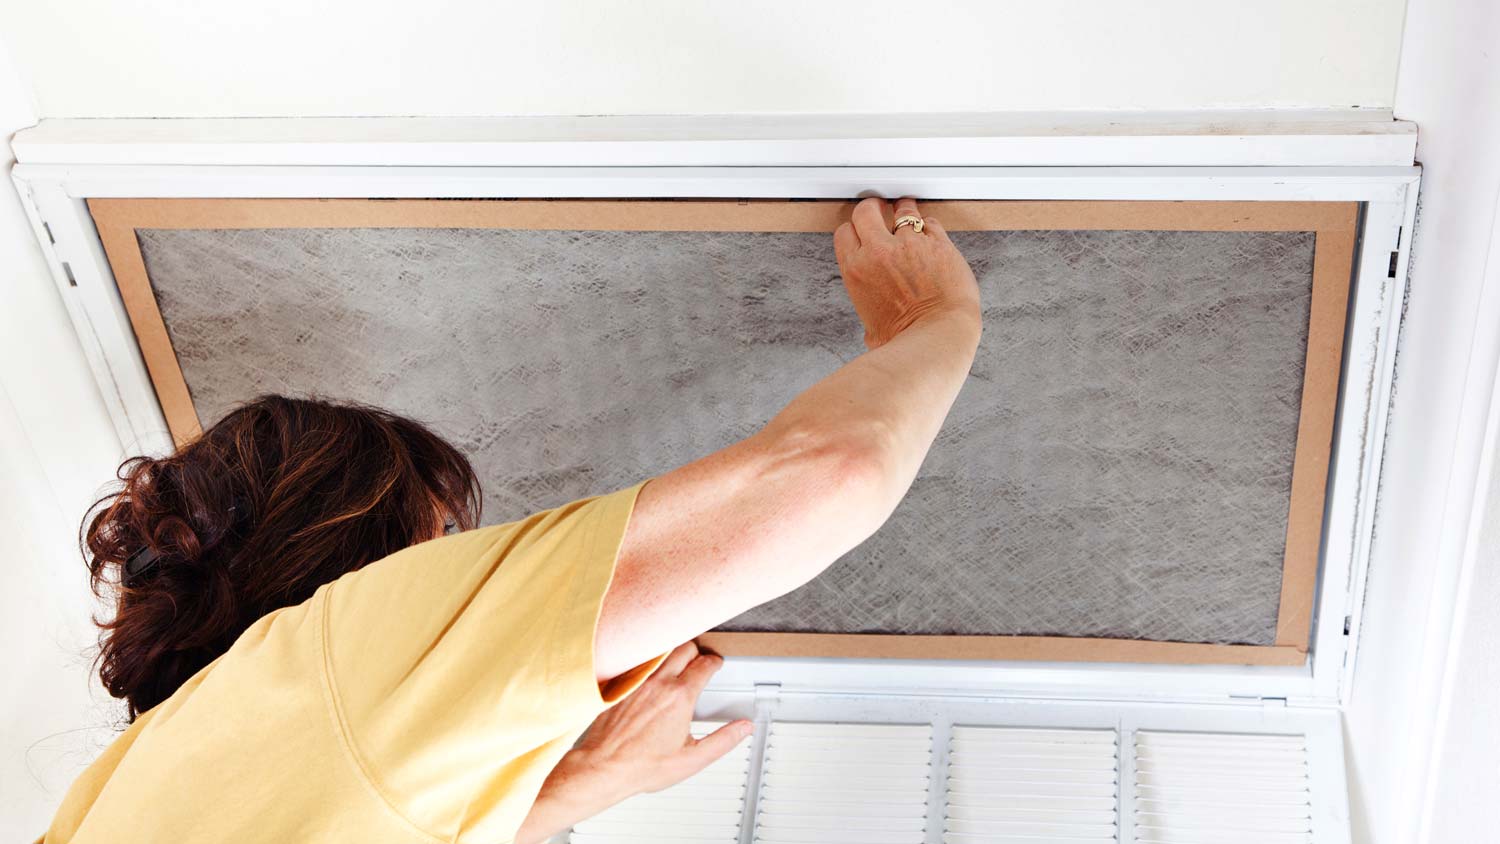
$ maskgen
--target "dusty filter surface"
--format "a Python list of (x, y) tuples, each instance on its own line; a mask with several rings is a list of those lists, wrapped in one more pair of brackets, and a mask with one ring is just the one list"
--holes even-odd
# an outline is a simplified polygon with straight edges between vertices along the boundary
[[(724, 629), (772, 631), (1067, 635), (1269, 645), (1274, 641), (1308, 321), (1313, 245), (1311, 233), (1046, 231), (955, 233), (982, 284), (986, 332), (970, 378), (908, 497), (882, 531), (803, 589), (742, 615)], [(861, 330), (841, 285), (827, 234), (522, 231), (467, 229), (140, 230), (144, 260), (192, 397), (205, 425), (259, 392), (310, 394), (370, 402), (428, 421), (473, 458), (485, 487), (486, 522), (498, 522), (655, 476), (754, 432), (799, 391), (862, 352)]]

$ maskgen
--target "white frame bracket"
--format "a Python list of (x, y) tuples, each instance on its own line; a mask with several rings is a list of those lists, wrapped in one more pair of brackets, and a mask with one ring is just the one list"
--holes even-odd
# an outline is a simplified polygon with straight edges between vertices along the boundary
[(165, 451), (171, 442), (85, 201), (97, 197), (652, 198), (845, 198), (869, 194), (954, 199), (1356, 201), (1364, 210), (1347, 338), (1326, 516), (1312, 656), (1305, 667), (1269, 667), (999, 663), (742, 658), (730, 661), (713, 687), (750, 693), (758, 684), (779, 683), (783, 693), (930, 695), (974, 698), (1131, 700), (1256, 705), (1264, 699), (1283, 699), (1293, 706), (1337, 707), (1350, 689), (1367, 565), (1409, 248), (1419, 170), (1410, 166), (1186, 167), (1134, 166), (1061, 167), (613, 166), (340, 166), (21, 163), (12, 175), (123, 441), (139, 451)]

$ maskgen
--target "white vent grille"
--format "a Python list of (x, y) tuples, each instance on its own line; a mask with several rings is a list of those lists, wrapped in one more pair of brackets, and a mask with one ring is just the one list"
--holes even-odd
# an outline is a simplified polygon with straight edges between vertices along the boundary
[(1118, 742), (1115, 730), (1024, 729), (954, 726), (950, 743), (944, 842), (951, 844), (1016, 844), (1036, 842), (1108, 842), (1117, 841)]
[(931, 762), (931, 727), (869, 724), (811, 724), (778, 722), (771, 725), (767, 742), (755, 839), (766, 844), (922, 844), (925, 836), (928, 788)]
[(1153, 844), (1310, 844), (1314, 841), (1306, 743), (1303, 736), (1152, 732), (1140, 732), (1135, 735), (1136, 841)]
[[(751, 742), (745, 741), (728, 754), (688, 780), (660, 792), (636, 796), (576, 825), (568, 838), (570, 844), (692, 844), (735, 844), (739, 838), (750, 762)], [(695, 737), (702, 737), (723, 724), (707, 722), (693, 722), (691, 731)]]

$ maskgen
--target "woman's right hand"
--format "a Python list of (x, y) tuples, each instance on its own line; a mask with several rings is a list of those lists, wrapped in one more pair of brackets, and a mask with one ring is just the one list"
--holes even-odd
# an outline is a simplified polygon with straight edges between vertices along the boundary
[[(888, 203), (871, 197), (857, 204), (851, 218), (834, 232), (835, 251), (850, 298), (865, 327), (865, 343), (871, 349), (877, 348), (930, 313), (959, 314), (978, 325), (980, 319), (978, 286), (972, 271), (937, 219), (923, 218), (923, 230), (920, 234), (911, 226), (904, 226), (893, 233), (887, 219)], [(892, 220), (907, 215), (921, 216), (916, 201), (908, 197), (896, 201)]]

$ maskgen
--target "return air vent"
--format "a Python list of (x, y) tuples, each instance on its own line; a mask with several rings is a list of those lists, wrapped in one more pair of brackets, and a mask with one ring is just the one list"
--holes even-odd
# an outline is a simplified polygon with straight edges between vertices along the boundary
[[(1336, 844), (1350, 840), (1337, 713), (1234, 707), (1210, 712), (1172, 705), (1116, 705), (1091, 707), (1096, 718), (1051, 719), (1031, 705), (1001, 715), (989, 726), (982, 720), (935, 719), (933, 724), (891, 723), (913, 714), (906, 701), (894, 702), (886, 721), (761, 721), (757, 742), (747, 742), (695, 778), (661, 793), (636, 797), (576, 827), (566, 840), (575, 844), (1048, 844)], [(879, 702), (830, 699), (816, 704), (834, 715), (869, 716)], [(693, 733), (702, 736), (719, 725), (695, 723)], [(1276, 733), (1248, 732), (1278, 726)]]
[[(571, 844), (658, 844), (667, 840), (675, 844), (734, 844), (739, 840), (750, 761), (751, 743), (747, 741), (694, 777), (660, 792), (637, 796), (575, 826), (568, 839)], [(693, 722), (692, 734), (700, 738), (722, 725), (710, 722)]]
[(767, 743), (754, 841), (766, 844), (922, 844), (925, 838), (928, 788), (931, 763), (931, 729), (929, 725), (777, 723), (771, 725)]
[(1135, 838), (1142, 844), (1313, 844), (1312, 804), (1306, 742), (1303, 736), (1154, 732), (1141, 731), (1135, 734)]
[(994, 842), (1117, 842), (1118, 754), (1117, 732), (1111, 730), (1028, 729), (954, 726), (950, 743), (944, 842), (951, 844), (976, 844)]

